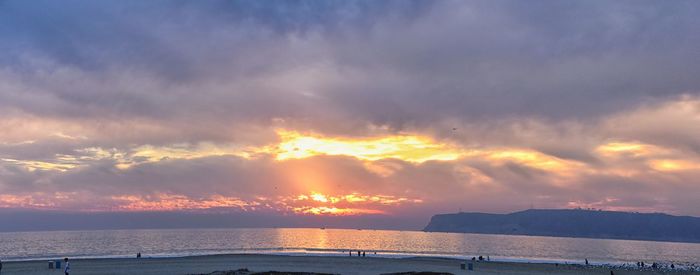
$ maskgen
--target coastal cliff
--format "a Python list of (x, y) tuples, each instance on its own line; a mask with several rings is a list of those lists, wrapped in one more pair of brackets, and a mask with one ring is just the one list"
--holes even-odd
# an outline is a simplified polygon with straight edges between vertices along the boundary
[(700, 218), (687, 216), (676, 216), (659, 213), (638, 213), (607, 211), (572, 209), (559, 209), (555, 210), (541, 209), (532, 209), (523, 211), (505, 214), (469, 213), (439, 214), (432, 217), (429, 224), (425, 227), (423, 231), (434, 232), (446, 232), (521, 235), (619, 239), (688, 242), (700, 243)]

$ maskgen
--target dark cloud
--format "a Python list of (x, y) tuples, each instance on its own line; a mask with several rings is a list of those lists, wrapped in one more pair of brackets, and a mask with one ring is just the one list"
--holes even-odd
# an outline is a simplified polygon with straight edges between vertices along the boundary
[(154, 116), (164, 120), (177, 114), (213, 119), (212, 115), (235, 119), (263, 119), (285, 117), (323, 123), (315, 111), (304, 111), (317, 104), (301, 94), (308, 93), (318, 96), (323, 104), (346, 116), (358, 116), (365, 122), (401, 128), (453, 117), (469, 119), (493, 116), (528, 115), (552, 117), (595, 116), (628, 108), (646, 100), (696, 91), (699, 53), (695, 50), (700, 38), (692, 29), (697, 20), (693, 12), (698, 6), (691, 2), (660, 3), (532, 3), (426, 2), (311, 2), (287, 3), (223, 2), (195, 3), (177, 2), (61, 3), (26, 3), (10, 0), (4, 3), (1, 35), (9, 42), (2, 59), (10, 78), (20, 74), (22, 93), (32, 90), (50, 103), (32, 97), (23, 103), (5, 99), (12, 106), (36, 112), (52, 111), (32, 105), (47, 106), (60, 116), (85, 114)]

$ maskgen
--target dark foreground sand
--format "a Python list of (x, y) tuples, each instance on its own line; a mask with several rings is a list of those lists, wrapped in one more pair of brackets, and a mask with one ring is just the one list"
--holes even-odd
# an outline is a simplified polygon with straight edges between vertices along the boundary
[[(463, 261), (455, 259), (431, 258), (403, 258), (399, 259), (366, 257), (366, 258), (334, 256), (288, 256), (266, 255), (217, 255), (215, 256), (199, 256), (176, 258), (108, 259), (77, 259), (71, 261), (72, 274), (207, 274), (217, 271), (236, 270), (246, 268), (255, 272), (269, 271), (310, 272), (340, 274), (375, 274), (420, 271), (443, 272), (455, 274), (591, 274), (610, 274), (610, 268), (567, 265), (488, 262), (475, 262), (474, 271), (461, 270), (460, 265)], [(16, 274), (63, 274), (60, 270), (48, 270), (46, 261), (27, 261), (23, 262), (5, 262), (1, 275)], [(637, 271), (613, 269), (615, 275), (634, 274), (700, 274), (696, 273), (677, 271)]]

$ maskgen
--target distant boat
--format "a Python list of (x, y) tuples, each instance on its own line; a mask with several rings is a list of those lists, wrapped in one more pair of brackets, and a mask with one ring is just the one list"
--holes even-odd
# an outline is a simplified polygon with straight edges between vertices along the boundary
[(327, 229), (324, 227), (319, 228), (322, 230), (323, 230)]

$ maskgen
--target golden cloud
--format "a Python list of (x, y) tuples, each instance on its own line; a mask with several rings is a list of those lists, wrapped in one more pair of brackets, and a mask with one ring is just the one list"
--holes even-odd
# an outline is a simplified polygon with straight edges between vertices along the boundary
[(29, 171), (43, 170), (44, 171), (55, 171), (64, 172), (77, 167), (79, 165), (74, 163), (68, 162), (53, 162), (33, 160), (21, 160), (5, 158), (1, 158), (2, 161), (23, 167)]
[(464, 148), (451, 144), (437, 142), (429, 137), (417, 135), (395, 135), (372, 138), (360, 138), (356, 139), (346, 138), (327, 137), (316, 134), (302, 134), (296, 131), (284, 130), (277, 130), (281, 140), (277, 145), (264, 147), (261, 151), (275, 155), (276, 159), (282, 161), (290, 159), (301, 159), (321, 155), (337, 155), (353, 157), (370, 163), (365, 165), (369, 170), (383, 176), (391, 175), (393, 171), (400, 168), (373, 164), (371, 162), (384, 159), (397, 159), (408, 162), (421, 163), (428, 161), (452, 161), (460, 159), (482, 159), (496, 165), (512, 162), (538, 169), (555, 172), (567, 173), (586, 166), (580, 162), (562, 159), (533, 150), (517, 148)]
[(669, 153), (670, 150), (653, 145), (637, 142), (609, 142), (611, 143), (602, 144), (596, 148), (596, 152), (606, 157), (619, 157), (623, 156), (640, 157), (654, 155), (665, 154)]
[(670, 159), (657, 159), (651, 160), (648, 163), (650, 167), (658, 171), (667, 172), (681, 171), (690, 170), (700, 170), (700, 163), (688, 160)]
[(604, 169), (611, 171), (617, 171), (617, 174), (631, 176), (644, 171), (637, 167), (633, 167), (625, 169), (617, 167), (626, 165), (626, 163), (623, 158), (634, 159), (640, 160), (655, 171), (668, 173), (691, 170), (700, 170), (700, 162), (696, 156), (681, 151), (663, 147), (661, 146), (636, 142), (614, 142), (605, 144), (599, 146), (595, 151), (607, 161), (609, 166)]
[(391, 158), (400, 159), (409, 162), (415, 162), (419, 163), (432, 160), (454, 160), (460, 157), (460, 151), (446, 144), (438, 143), (426, 137), (413, 135), (402, 135), (373, 138), (357, 138), (359, 139), (325, 137), (313, 134), (304, 135), (296, 131), (278, 130), (278, 134), (281, 140), (279, 144), (272, 146), (265, 147), (262, 151), (276, 155), (277, 160), (297, 159), (306, 158), (318, 155), (336, 155), (351, 156), (363, 160), (377, 160)]

